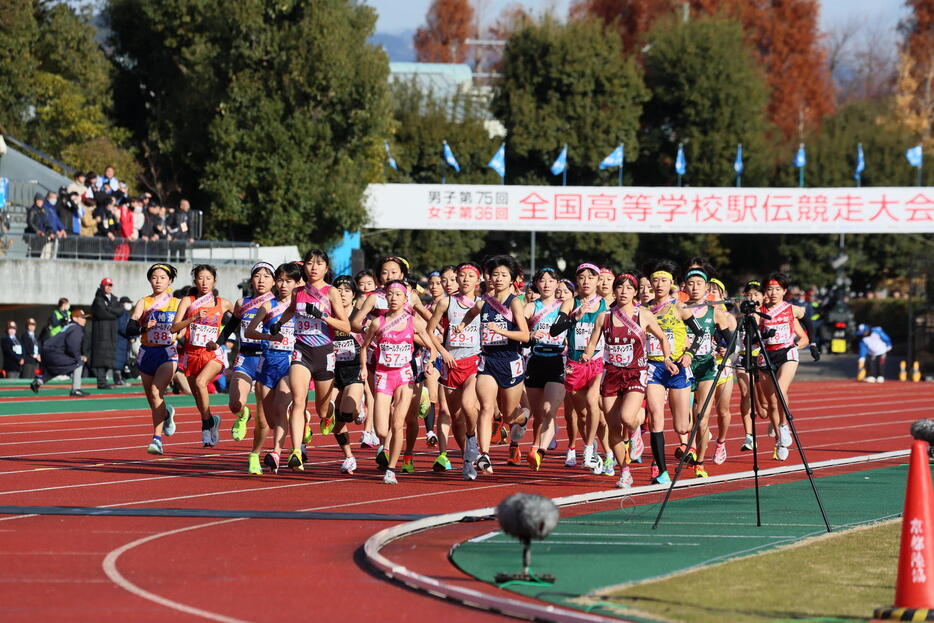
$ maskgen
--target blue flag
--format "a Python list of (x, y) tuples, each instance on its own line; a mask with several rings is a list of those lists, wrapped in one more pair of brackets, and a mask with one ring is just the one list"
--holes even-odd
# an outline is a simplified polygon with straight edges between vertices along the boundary
[(793, 165), (798, 168), (803, 168), (806, 164), (806, 156), (805, 147), (803, 143), (801, 143), (795, 157), (793, 161)]
[(857, 160), (854, 178), (858, 180), (861, 178), (861, 174), (865, 168), (865, 164), (863, 148), (860, 142), (857, 149)]
[(455, 170), (455, 171), (460, 172), (460, 168), (458, 163), (449, 145), (444, 140), (443, 145), (443, 153), (445, 162)]
[(742, 152), (742, 145), (738, 143), (736, 156), (734, 162), (734, 169), (738, 176), (743, 173), (744, 168)]
[(506, 168), (505, 164), (505, 143), (502, 144), (489, 162), (487, 166), (495, 171), (501, 178), (505, 177)]
[(603, 160), (599, 165), (599, 169), (602, 170), (615, 167), (619, 167), (623, 165), (624, 155), (624, 146), (621, 144), (607, 156)]
[(396, 161), (392, 155), (388, 141), (384, 141), (385, 148), (388, 160), (389, 166), (398, 171), (398, 167)]
[(552, 175), (559, 175), (566, 171), (567, 163), (567, 146), (565, 145), (555, 161), (551, 167), (551, 171)]
[(920, 144), (909, 149), (904, 153), (911, 166), (920, 168), (923, 164), (923, 156), (922, 145)]
[(678, 150), (675, 163), (675, 170), (678, 175), (684, 175), (686, 171), (686, 161), (683, 150), (683, 144), (679, 144)]

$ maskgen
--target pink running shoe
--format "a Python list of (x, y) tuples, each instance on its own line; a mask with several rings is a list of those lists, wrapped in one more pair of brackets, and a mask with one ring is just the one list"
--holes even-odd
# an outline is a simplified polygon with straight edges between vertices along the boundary
[(637, 431), (630, 439), (630, 461), (637, 463), (641, 463), (645, 447), (641, 434)]
[(717, 442), (715, 447), (714, 460), (713, 458), (715, 464), (720, 465), (726, 461), (727, 457), (727, 451), (725, 443)]

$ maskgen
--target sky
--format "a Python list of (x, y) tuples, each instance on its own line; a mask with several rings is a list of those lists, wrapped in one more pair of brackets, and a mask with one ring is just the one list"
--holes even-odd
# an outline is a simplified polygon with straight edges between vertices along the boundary
[[(904, 11), (904, 3), (900, 0), (820, 0), (821, 10), (821, 29), (825, 32), (852, 19), (867, 20), (887, 29), (893, 31)], [(368, 5), (374, 6), (379, 14), (377, 33), (394, 34), (412, 30), (424, 23), (424, 17), (431, 0), (365, 0)], [(565, 16), (572, 0), (524, 0), (519, 3), (538, 13), (553, 7), (558, 15)], [(515, 3), (517, 0), (473, 0), (473, 5), (489, 20), (493, 20), (503, 8)]]

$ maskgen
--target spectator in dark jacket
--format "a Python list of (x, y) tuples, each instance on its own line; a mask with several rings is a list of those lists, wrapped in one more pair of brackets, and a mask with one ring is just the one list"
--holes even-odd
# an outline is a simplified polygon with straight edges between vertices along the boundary
[(19, 338), (23, 348), (23, 356), (24, 362), (21, 374), (21, 378), (33, 378), (39, 365), (41, 358), (38, 339), (36, 335), (36, 330), (37, 324), (35, 318), (28, 318), (26, 324), (26, 330), (21, 333)]
[(3, 370), (7, 378), (19, 378), (24, 363), (23, 350), (23, 346), (17, 335), (17, 324), (13, 321), (9, 321), (7, 325), (7, 334), (0, 338), (0, 350), (2, 350), (3, 360)]
[(72, 379), (72, 385), (71, 396), (80, 397), (89, 395), (81, 389), (81, 375), (86, 357), (83, 353), (82, 346), (87, 317), (82, 310), (71, 310), (71, 316), (72, 322), (55, 336), (46, 341), (41, 347), (41, 355), (43, 362), (43, 373), (34, 379), (30, 386), (34, 393), (38, 393), (40, 386), (48, 380), (60, 375), (70, 375)]
[(104, 194), (98, 202), (97, 207), (94, 212), (94, 217), (98, 224), (97, 236), (106, 237), (112, 240), (119, 236), (120, 228), (119, 220), (112, 209), (115, 205), (114, 199)]
[(36, 193), (34, 197), (34, 203), (27, 209), (25, 234), (35, 234), (26, 238), (30, 247), (30, 256), (46, 258), (51, 257), (51, 246), (50, 242), (51, 232), (44, 205), (44, 196), (40, 193)]
[(109, 389), (113, 386), (107, 382), (107, 371), (115, 369), (116, 364), (117, 334), (117, 320), (124, 310), (117, 297), (112, 293), (113, 287), (113, 281), (108, 277), (103, 279), (92, 303), (91, 310), (92, 323), (91, 328), (91, 367), (98, 384), (98, 389)]
[(130, 340), (126, 334), (126, 329), (130, 316), (130, 312), (133, 307), (133, 303), (131, 299), (124, 296), (119, 299), (119, 303), (123, 307), (123, 311), (117, 319), (117, 330), (116, 353), (114, 372), (114, 385), (119, 386), (129, 385), (123, 377), (123, 372), (128, 360), (130, 345)]
[(50, 235), (61, 238), (66, 236), (65, 226), (59, 217), (56, 205), (58, 201), (58, 197), (57, 193), (50, 191), (46, 196), (43, 206), (46, 213), (46, 218), (49, 225)]

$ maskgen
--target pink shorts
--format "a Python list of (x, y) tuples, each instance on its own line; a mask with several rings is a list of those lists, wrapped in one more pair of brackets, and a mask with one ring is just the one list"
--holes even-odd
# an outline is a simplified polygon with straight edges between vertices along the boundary
[(393, 368), (377, 366), (374, 377), (376, 393), (384, 394), (392, 396), (397, 388), (413, 383), (414, 377), (411, 365), (407, 365), (399, 368)]
[(587, 362), (581, 362), (568, 359), (566, 363), (565, 376), (565, 387), (567, 391), (578, 391), (584, 388), (588, 385), (595, 379), (599, 378), (603, 371), (604, 362), (602, 357), (596, 357)]

